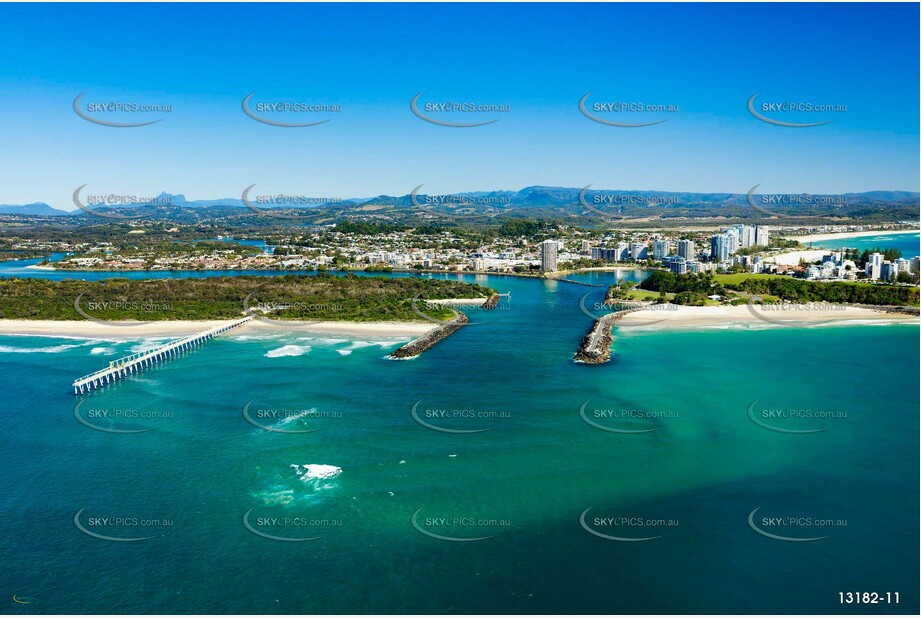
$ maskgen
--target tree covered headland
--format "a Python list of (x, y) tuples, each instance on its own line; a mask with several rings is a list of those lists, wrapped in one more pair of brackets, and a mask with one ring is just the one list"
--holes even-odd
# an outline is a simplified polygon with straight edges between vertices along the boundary
[[(266, 314), (274, 319), (360, 321), (401, 321), (422, 319), (413, 309), (412, 299), (476, 298), (489, 296), (495, 292), (483, 286), (436, 279), (367, 277), (352, 275), (336, 276), (322, 273), (317, 275), (287, 275), (275, 277), (245, 276), (146, 280), (110, 279), (101, 281), (22, 279), (0, 279), (0, 319), (85, 320), (81, 312), (95, 319), (152, 321), (176, 320), (232, 319), (245, 316), (245, 308), (270, 307), (276, 309)], [(426, 311), (439, 318), (454, 316), (447, 310)], [(416, 303), (418, 309), (425, 309), (424, 303)]]

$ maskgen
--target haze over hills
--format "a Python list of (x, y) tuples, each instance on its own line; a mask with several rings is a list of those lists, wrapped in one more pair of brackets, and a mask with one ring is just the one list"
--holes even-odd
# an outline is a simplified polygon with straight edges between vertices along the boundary
[(67, 211), (56, 209), (43, 202), (38, 202), (34, 203), (21, 205), (10, 205), (0, 204), (0, 214), (26, 215), (45, 216), (62, 216), (72, 214)]
[(184, 194), (162, 193), (146, 202), (126, 205), (90, 205), (68, 212), (40, 203), (21, 205), (0, 205), (0, 215), (92, 217), (94, 213), (112, 213), (115, 219), (130, 211), (132, 217), (187, 221), (226, 217), (257, 216), (261, 213), (295, 212), (298, 218), (315, 223), (328, 223), (344, 217), (400, 221), (446, 216), (458, 219), (469, 217), (482, 221), (492, 217), (507, 218), (566, 218), (579, 216), (588, 218), (643, 221), (770, 216), (809, 216), (853, 220), (916, 220), (918, 215), (919, 192), (881, 190), (833, 195), (753, 193), (750, 201), (748, 193), (705, 193), (539, 186), (530, 186), (517, 191), (498, 190), (440, 194), (425, 193), (424, 185), (402, 196), (381, 195), (369, 198), (313, 198), (277, 203), (259, 197), (266, 195), (253, 188), (245, 202), (242, 196), (190, 201)]

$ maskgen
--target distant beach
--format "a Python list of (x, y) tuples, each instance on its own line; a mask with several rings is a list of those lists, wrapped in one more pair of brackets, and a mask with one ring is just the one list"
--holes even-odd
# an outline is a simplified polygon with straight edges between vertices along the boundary
[(875, 323), (919, 323), (919, 316), (880, 311), (864, 307), (823, 308), (813, 305), (788, 306), (786, 310), (757, 305), (750, 307), (746, 305), (728, 306), (681, 306), (669, 305), (669, 310), (664, 310), (662, 304), (652, 308), (627, 314), (617, 323), (618, 327), (637, 327), (659, 329), (686, 328), (691, 329), (701, 327), (715, 328), (736, 325), (746, 325), (783, 326), (785, 321), (791, 326), (805, 326), (830, 322), (843, 323), (853, 322), (860, 323), (871, 321)]
[(854, 232), (818, 234), (808, 235), (800, 237), (791, 237), (805, 244), (829, 240), (836, 240), (852, 238), (869, 237), (883, 235), (910, 234), (919, 234), (918, 230), (878, 230), (874, 231)]
[[(823, 249), (816, 248), (793, 250), (781, 253), (777, 255), (765, 257), (765, 262), (773, 262), (780, 265), (798, 265), (801, 259), (807, 262), (813, 262), (817, 261), (830, 252), (838, 250), (841, 245), (840, 241), (845, 241), (849, 239), (858, 239), (878, 237), (899, 236), (903, 238), (889, 243), (879, 242), (880, 246), (898, 245), (906, 240), (904, 237), (919, 234), (916, 230), (880, 231), (876, 231), (818, 234), (792, 238), (804, 244), (821, 245), (827, 241), (830, 246)], [(910, 258), (917, 254), (916, 250), (904, 256)], [(862, 246), (857, 241), (854, 246)]]

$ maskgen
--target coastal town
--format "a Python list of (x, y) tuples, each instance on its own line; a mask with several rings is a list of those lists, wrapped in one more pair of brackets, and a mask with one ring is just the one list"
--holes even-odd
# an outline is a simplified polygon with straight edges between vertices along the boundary
[(918, 280), (921, 257), (842, 249), (826, 250), (812, 248), (814, 238), (912, 230), (910, 226), (831, 226), (809, 227), (753, 225), (741, 224), (709, 229), (674, 231), (618, 230), (600, 232), (563, 225), (537, 233), (481, 238), (451, 228), (388, 230), (370, 234), (329, 225), (316, 227), (306, 232), (287, 230), (257, 238), (218, 237), (188, 242), (163, 242), (163, 233), (149, 234), (143, 229), (133, 230), (128, 241), (83, 243), (48, 242), (19, 237), (11, 246), (12, 251), (58, 252), (58, 259), (43, 261), (34, 268), (119, 271), (230, 270), (342, 270), (454, 272), (548, 275), (590, 268), (630, 267), (663, 268), (677, 274), (710, 272), (721, 273), (778, 274), (809, 280), (867, 281), (915, 284)]

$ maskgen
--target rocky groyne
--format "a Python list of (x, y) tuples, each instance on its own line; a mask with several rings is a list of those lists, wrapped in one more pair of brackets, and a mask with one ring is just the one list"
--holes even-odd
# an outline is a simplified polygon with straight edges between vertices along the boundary
[(590, 364), (600, 364), (610, 361), (610, 348), (613, 341), (611, 330), (615, 322), (632, 312), (641, 310), (641, 308), (635, 308), (608, 314), (596, 319), (590, 331), (584, 336), (574, 357), (574, 361)]
[(919, 316), (919, 307), (911, 306), (881, 305), (859, 304), (848, 305), (870, 309), (884, 313), (890, 313), (912, 315)]
[(486, 310), (490, 310), (494, 309), (499, 305), (500, 295), (497, 293), (489, 297), (482, 305), (482, 309)]
[(463, 313), (455, 311), (455, 318), (445, 324), (438, 326), (396, 350), (388, 357), (394, 359), (402, 359), (411, 358), (419, 355), (464, 326), (469, 320), (467, 316)]

